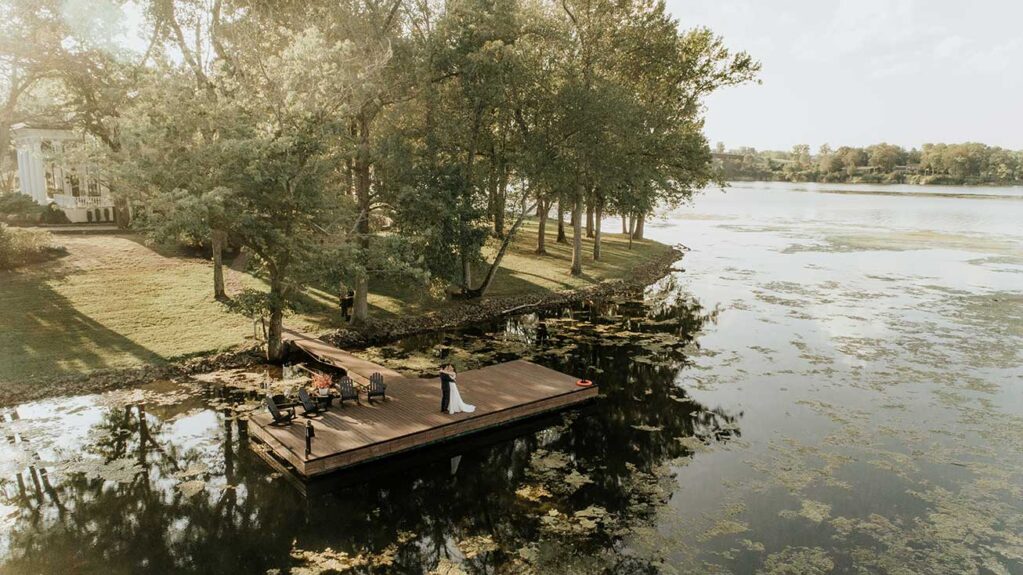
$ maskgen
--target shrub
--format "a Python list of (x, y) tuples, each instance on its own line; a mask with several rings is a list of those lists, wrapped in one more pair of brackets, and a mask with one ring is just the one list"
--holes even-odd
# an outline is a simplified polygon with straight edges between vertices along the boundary
[(22, 229), (12, 229), (0, 223), (0, 270), (9, 270), (25, 264), (33, 263), (52, 258), (60, 254), (62, 250), (53, 246), (51, 234), (42, 230)]
[(71, 223), (68, 217), (62, 209), (55, 204), (52, 203), (44, 209), (43, 208), (41, 219), (43, 223), (50, 224), (62, 224)]
[(4, 219), (22, 222), (38, 222), (43, 213), (45, 208), (39, 205), (30, 197), (26, 195), (18, 193), (12, 193), (10, 194), (0, 195), (0, 214)]

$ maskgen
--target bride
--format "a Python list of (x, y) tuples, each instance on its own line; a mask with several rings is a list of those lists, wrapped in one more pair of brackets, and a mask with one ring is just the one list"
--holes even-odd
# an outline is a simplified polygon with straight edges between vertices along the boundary
[(445, 369), (450, 378), (450, 398), (448, 406), (448, 414), (455, 414), (460, 412), (471, 413), (475, 411), (476, 407), (464, 402), (461, 397), (456, 383), (457, 375), (454, 367), (450, 365)]

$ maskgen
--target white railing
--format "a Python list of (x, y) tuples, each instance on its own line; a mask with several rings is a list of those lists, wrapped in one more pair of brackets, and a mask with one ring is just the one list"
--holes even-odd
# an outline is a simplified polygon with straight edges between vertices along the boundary
[(53, 194), (52, 201), (62, 208), (83, 208), (106, 207), (114, 207), (113, 199), (107, 196), (83, 196), (77, 197), (60, 194)]

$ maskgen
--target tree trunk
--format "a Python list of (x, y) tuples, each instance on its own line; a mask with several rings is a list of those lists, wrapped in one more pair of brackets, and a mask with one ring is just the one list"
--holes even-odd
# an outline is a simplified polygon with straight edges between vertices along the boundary
[(635, 226), (633, 233), (633, 238), (639, 240), (644, 239), (644, 230), (645, 214), (640, 212), (637, 216)]
[(636, 223), (636, 214), (633, 212), (629, 214), (629, 223), (627, 233), (629, 241), (628, 247), (631, 251), (633, 244), (634, 231)]
[(346, 161), (344, 179), (345, 185), (345, 195), (351, 197), (357, 197), (354, 180), (354, 161), (349, 157)]
[(568, 243), (564, 225), (565, 211), (563, 203), (560, 198), (558, 201), (558, 221), (556, 242), (564, 244)]
[[(5, 111), (0, 113), (0, 176), (8, 174), (7, 166), (9, 155), (6, 151), (10, 149), (10, 123), (9, 114)], [(11, 189), (0, 189), (0, 192), (5, 192), (12, 193), (17, 190)], [(6, 188), (6, 181), (3, 183)], [(13, 185), (13, 178), (11, 182)]]
[(623, 213), (621, 216), (622, 222), (622, 234), (624, 235), (629, 233), (628, 226), (628, 220), (627, 215)]
[(283, 325), (283, 298), (281, 281), (277, 272), (271, 271), (271, 286), (270, 293), (271, 297), (270, 306), (270, 321), (267, 336), (267, 359), (272, 362), (277, 362), (283, 359), (283, 343), (282, 339)]
[[(497, 212), (496, 208), (497, 184), (497, 166), (496, 168), (497, 159), (493, 156), (494, 150), (491, 146), (491, 165), (486, 183), (487, 201), (486, 214), (487, 218), (492, 224), (496, 223), (496, 216)], [(496, 225), (493, 230), (496, 236)]]
[[(365, 114), (360, 114), (358, 127), (359, 135), (359, 143), (354, 165), (356, 195), (359, 212), (357, 226), (358, 241), (361, 249), (361, 257), (365, 264), (370, 244), (370, 219), (371, 201), (370, 189), (369, 126), (369, 120)], [(368, 291), (369, 281), (367, 276), (363, 274), (356, 280), (354, 301), (351, 324), (359, 324), (365, 322), (368, 318)]]
[(546, 255), (547, 253), (545, 248), (546, 228), (550, 206), (550, 202), (544, 202), (542, 199), (537, 201), (537, 209), (539, 222), (538, 226), (537, 245), (535, 253), (539, 255)]
[(220, 300), (227, 299), (225, 288), (222, 254), (227, 237), (226, 232), (214, 229), (211, 234), (212, 254), (214, 281), (214, 294), (216, 299)]
[(461, 236), (459, 248), (462, 272), (462, 293), (468, 293), (472, 288), (472, 275), (470, 249), (476, 246), (469, 246), (466, 240), (466, 231), (469, 226), (466, 215), (469, 211), (473, 201), (475, 161), (479, 143), (483, 111), (482, 103), (478, 102), (474, 110), (472, 132), (467, 152), (463, 188), (461, 193), (462, 213), (460, 220), (459, 236)]
[(590, 195), (586, 202), (586, 236), (590, 238), (594, 237), (594, 201), (592, 195)]
[(495, 195), (494, 218), (494, 229), (496, 237), (503, 239), (505, 236), (505, 214), (507, 198), (507, 188), (509, 176), (507, 166), (502, 162), (500, 167), (497, 187)]
[(593, 240), (593, 261), (599, 261), (601, 257), (601, 221), (603, 213), (603, 203), (599, 198), (595, 202), (594, 242)]
[(354, 291), (355, 293), (350, 323), (354, 324), (358, 324), (365, 321), (368, 317), (368, 277), (364, 274), (360, 274), (356, 279)]
[[(515, 235), (524, 221), (529, 210), (527, 206), (523, 206), (523, 210), (512, 226), (506, 237), (504, 238), (493, 263), (488, 270), (486, 275), (480, 287), (474, 290), (470, 290), (467, 295), (472, 298), (480, 298), (486, 295), (491, 286), (505, 254)], [(549, 202), (546, 207), (549, 209)]]
[(573, 235), (573, 254), (571, 268), (571, 274), (577, 276), (582, 275), (582, 242), (583, 196), (584, 188), (580, 183), (575, 195), (572, 215)]
[(129, 229), (131, 222), (131, 207), (129, 201), (125, 198), (117, 196), (112, 189), (110, 193), (114, 195), (115, 210), (114, 208), (115, 223), (119, 229)]
[(471, 289), (472, 283), (472, 266), (465, 249), (463, 248), (461, 256), (462, 276), (463, 290), (467, 292)]

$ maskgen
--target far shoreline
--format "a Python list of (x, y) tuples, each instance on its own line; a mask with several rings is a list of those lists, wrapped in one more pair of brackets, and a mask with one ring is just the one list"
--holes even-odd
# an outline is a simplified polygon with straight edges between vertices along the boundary
[(826, 186), (872, 186), (878, 188), (898, 186), (912, 186), (920, 189), (900, 191), (885, 189), (848, 189), (819, 187), (814, 189), (781, 189), (764, 191), (783, 191), (805, 193), (814, 193), (844, 195), (868, 195), (894, 197), (924, 197), (954, 199), (1011, 200), (1023, 200), (1023, 185), (1009, 186), (943, 186), (950, 188), (958, 187), (982, 190), (1000, 188), (1018, 188), (1020, 194), (971, 192), (967, 193), (948, 193), (927, 190), (938, 186), (919, 184), (884, 184), (799, 182), (752, 180), (729, 180), (722, 189), (727, 191), (733, 184), (771, 184), (797, 186), (801, 185)]
[(921, 187), (936, 187), (940, 186), (953, 187), (982, 188), (988, 187), (997, 188), (1023, 188), (1023, 181), (1017, 181), (1006, 183), (978, 182), (970, 182), (957, 183), (938, 181), (927, 182), (919, 181), (883, 182), (846, 180), (825, 182), (813, 180), (786, 180), (782, 179), (768, 180), (751, 178), (749, 179), (732, 177), (726, 180), (727, 183), (737, 182), (746, 183), (806, 184), (831, 185), (900, 186), (898, 185)]

